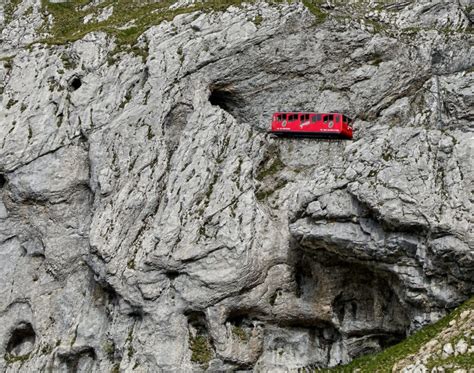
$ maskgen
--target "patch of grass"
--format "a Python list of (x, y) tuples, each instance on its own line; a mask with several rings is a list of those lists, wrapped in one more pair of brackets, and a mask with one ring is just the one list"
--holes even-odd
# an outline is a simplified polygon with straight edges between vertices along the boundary
[(21, 362), (21, 364), (22, 364), (28, 360), (30, 359), (30, 353), (23, 355), (14, 355), (7, 352), (4, 356), (4, 359), (7, 364), (13, 364), (17, 362)]
[(304, 0), (302, 1), (306, 8), (315, 16), (317, 23), (322, 23), (326, 20), (327, 16), (327, 13), (321, 9), (321, 5), (322, 5), (324, 1), (320, 0)]
[(15, 12), (18, 6), (21, 2), (23, 0), (10, 0), (9, 2), (8, 0), (4, 6), (4, 15), (5, 25), (7, 25), (12, 21), (14, 12)]
[[(128, 46), (134, 46), (139, 36), (151, 26), (157, 25), (166, 20), (171, 20), (178, 15), (198, 11), (208, 12), (213, 11), (225, 11), (230, 5), (241, 6), (244, 1), (240, 0), (210, 0), (203, 2), (198, 2), (189, 7), (172, 9), (168, 9), (175, 1), (166, 0), (157, 2), (142, 0), (131, 1), (127, 0), (106, 0), (96, 5), (85, 8), (84, 6), (89, 4), (91, 0), (71, 0), (66, 3), (51, 3), (47, 0), (42, 0), (42, 4), (45, 14), (51, 14), (54, 18), (52, 26), (47, 31), (51, 36), (42, 41), (48, 44), (63, 44), (81, 39), (88, 33), (102, 31), (115, 36), (119, 47)], [(94, 21), (84, 24), (83, 18), (91, 13), (98, 14), (105, 8), (113, 5), (113, 14), (106, 20), (100, 22)]]
[(263, 21), (263, 17), (261, 15), (257, 15), (253, 20), (254, 24), (258, 27), (262, 22)]
[[(468, 310), (474, 310), (474, 296), (462, 305), (445, 317), (433, 324), (423, 328), (402, 342), (374, 355), (364, 356), (355, 360), (346, 366), (336, 367), (331, 369), (323, 370), (325, 372), (340, 372), (342, 373), (358, 371), (363, 372), (392, 372), (392, 368), (394, 364), (403, 359), (418, 352), (422, 346), (434, 338), (439, 334), (448, 326), (450, 321), (458, 318), (463, 311)], [(470, 363), (472, 367), (473, 357), (471, 353), (471, 356), (467, 355), (462, 355), (452, 358), (456, 363), (461, 365), (466, 363)], [(447, 358), (443, 363), (444, 364), (448, 362)]]
[(127, 355), (130, 361), (131, 359), (135, 353), (135, 350), (133, 346), (133, 334), (134, 326), (132, 326), (132, 327), (129, 331), (128, 336), (126, 340), (126, 343), (128, 343)]
[(249, 340), (249, 337), (246, 331), (242, 328), (234, 325), (233, 327), (232, 325), (232, 331), (233, 335), (234, 335), (240, 339), (240, 340), (245, 342)]
[(190, 342), (190, 348), (192, 352), (191, 361), (200, 364), (207, 365), (212, 358), (213, 353), (210, 345), (208, 337), (200, 335), (195, 337), (191, 337)]

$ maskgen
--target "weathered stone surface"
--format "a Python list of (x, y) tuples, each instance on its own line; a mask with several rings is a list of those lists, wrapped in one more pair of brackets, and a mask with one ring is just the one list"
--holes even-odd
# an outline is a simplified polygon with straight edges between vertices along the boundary
[[(380, 7), (364, 2), (338, 4), (325, 8), (330, 15), (322, 24), (300, 3), (273, 5), (263, 3), (229, 8), (226, 12), (182, 14), (144, 32), (139, 45), (148, 47), (146, 58), (123, 52), (109, 59), (117, 44), (106, 33), (92, 33), (77, 41), (63, 46), (25, 45), (40, 38), (41, 24), (54, 21), (41, 16), (39, 1), (24, 0), (2, 28), (0, 148), (0, 371), (169, 371), (253, 369), (270, 372), (337, 365), (395, 343), (419, 327), (436, 320), (473, 293), (474, 263), (472, 224), (474, 63), (470, 15), (464, 2), (412, 1)], [(265, 133), (271, 113), (278, 110), (342, 111), (356, 118), (354, 142), (275, 138)]]

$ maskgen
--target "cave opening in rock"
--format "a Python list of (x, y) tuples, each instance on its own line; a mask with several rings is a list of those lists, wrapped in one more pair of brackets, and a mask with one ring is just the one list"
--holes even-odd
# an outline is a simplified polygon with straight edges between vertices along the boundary
[(82, 86), (82, 82), (80, 77), (76, 76), (74, 76), (69, 80), (69, 84), (70, 90), (74, 91), (78, 89)]
[(27, 322), (22, 322), (18, 324), (12, 332), (10, 337), (8, 341), (6, 350), (10, 355), (15, 356), (24, 356), (29, 354), (33, 349), (36, 339), (36, 334), (31, 324)]
[(202, 311), (190, 311), (186, 313), (188, 320), (189, 327), (194, 331), (196, 335), (206, 335), (208, 334), (208, 330), (207, 323), (205, 315)]
[(210, 93), (209, 100), (212, 105), (219, 107), (230, 114), (238, 120), (243, 122), (246, 121), (242, 109), (244, 106), (244, 101), (241, 95), (235, 89), (232, 85), (228, 84), (221, 84), (217, 85), (210, 85)]
[(0, 189), (3, 188), (6, 183), (6, 179), (4, 175), (2, 174), (0, 174)]
[(313, 300), (318, 286), (318, 281), (317, 277), (313, 275), (312, 268), (308, 263), (312, 263), (303, 255), (300, 260), (295, 266), (294, 274), (295, 278), (296, 288), (296, 296), (303, 299), (308, 300)]

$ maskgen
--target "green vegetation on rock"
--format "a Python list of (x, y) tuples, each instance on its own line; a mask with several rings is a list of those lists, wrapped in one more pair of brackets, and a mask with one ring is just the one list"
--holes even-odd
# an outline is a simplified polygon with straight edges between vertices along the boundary
[[(396, 363), (409, 356), (417, 353), (424, 344), (435, 338), (447, 328), (452, 320), (457, 320), (463, 311), (470, 310), (474, 310), (474, 296), (451, 313), (432, 325), (426, 326), (400, 343), (389, 348), (377, 354), (365, 356), (356, 359), (348, 365), (325, 370), (325, 372), (339, 372), (343, 373), (356, 371), (363, 372), (392, 372), (392, 368)], [(438, 361), (432, 361), (428, 364), (433, 367), (442, 364), (454, 363), (462, 367), (470, 366), (474, 366), (474, 357), (472, 353), (471, 354), (454, 356)]]
[(7, 352), (4, 356), (4, 359), (7, 364), (13, 364), (17, 362), (19, 362), (22, 364), (26, 361), (30, 359), (30, 353), (23, 355), (15, 355), (8, 353)]
[(195, 337), (191, 337), (190, 342), (190, 347), (192, 352), (191, 361), (197, 363), (207, 365), (212, 358), (212, 352), (210, 344), (208, 338), (205, 336), (199, 335)]
[[(106, 0), (96, 5), (90, 0), (72, 0), (65, 3), (52, 3), (47, 0), (42, 0), (42, 7), (46, 15), (52, 15), (54, 19), (51, 28), (43, 30), (50, 35), (42, 41), (49, 44), (62, 44), (75, 41), (80, 39), (90, 32), (105, 32), (115, 36), (119, 46), (133, 46), (140, 35), (152, 26), (157, 25), (166, 20), (171, 20), (178, 15), (198, 11), (208, 12), (213, 11), (224, 11), (230, 6), (240, 6), (244, 3), (252, 3), (256, 1), (228, 0), (209, 0), (195, 3), (188, 7), (170, 8), (176, 1), (167, 0), (156, 2), (150, 2), (146, 0), (131, 1), (127, 0)], [(315, 15), (318, 22), (322, 22), (327, 18), (327, 13), (321, 10), (322, 0), (303, 0), (304, 5)], [(109, 7), (114, 7), (111, 16), (99, 22), (96, 17)], [(20, 1), (16, 0), (11, 2), (7, 10), (6, 14), (12, 13)], [(263, 18), (259, 15), (254, 18), (255, 25), (259, 25)], [(88, 23), (83, 23), (86, 16), (92, 16)], [(273, 1), (278, 4), (282, 1)]]
[[(196, 3), (188, 7), (169, 9), (176, 2), (167, 0), (156, 2), (151, 2), (144, 0), (135, 1), (123, 0), (106, 0), (96, 5), (91, 4), (91, 0), (72, 0), (66, 3), (51, 3), (47, 0), (42, 0), (42, 6), (46, 13), (52, 15), (54, 19), (51, 29), (47, 30), (50, 35), (44, 42), (51, 44), (61, 44), (78, 40), (91, 32), (101, 31), (115, 36), (119, 45), (134, 45), (140, 35), (150, 27), (159, 24), (165, 20), (172, 20), (176, 15), (198, 11), (221, 11), (227, 9), (230, 5), (239, 6), (244, 2), (240, 0), (212, 0)], [(113, 11), (111, 16), (105, 20), (99, 22), (94, 18), (84, 24), (84, 17), (91, 15), (97, 15), (112, 5)]]
[(246, 331), (241, 327), (237, 326), (233, 326), (232, 329), (232, 333), (242, 341), (246, 342), (247, 340), (248, 342), (249, 337)]
[(321, 23), (325, 21), (327, 17), (327, 13), (322, 10), (321, 9), (321, 5), (325, 2), (322, 0), (303, 0), (303, 3), (306, 7), (315, 17), (317, 22)]
[(9, 2), (8, 0), (4, 6), (4, 16), (5, 24), (6, 24), (10, 23), (13, 17), (13, 15), (16, 10), (18, 6), (21, 2), (21, 0), (10, 0)]

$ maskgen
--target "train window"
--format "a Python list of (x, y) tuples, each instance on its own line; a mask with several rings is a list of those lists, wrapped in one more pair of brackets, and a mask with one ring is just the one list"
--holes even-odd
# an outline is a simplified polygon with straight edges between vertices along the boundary
[(316, 123), (318, 120), (318, 115), (313, 115), (311, 119), (311, 123)]
[(329, 116), (328, 114), (328, 120), (331, 121), (334, 119), (334, 115), (330, 114)]
[(323, 117), (323, 121), (326, 125), (328, 121), (328, 116), (326, 115), (324, 115)]
[(321, 114), (317, 114), (316, 116), (316, 120), (319, 121), (323, 120), (322, 119), (322, 115)]

